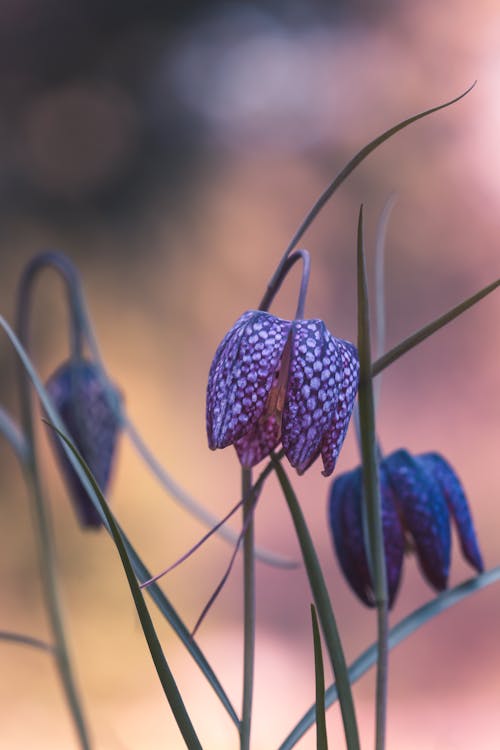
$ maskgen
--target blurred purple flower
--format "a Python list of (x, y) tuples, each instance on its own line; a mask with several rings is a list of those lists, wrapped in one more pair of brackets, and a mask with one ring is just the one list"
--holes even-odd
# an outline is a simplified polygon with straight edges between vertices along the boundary
[(334, 337), (321, 320), (304, 320), (286, 321), (263, 311), (249, 311), (242, 315), (219, 345), (210, 369), (207, 391), (207, 408), (206, 412), (208, 440), (211, 450), (234, 444), (243, 467), (253, 467), (282, 442), (285, 455), (300, 475), (322, 454), (325, 477), (332, 473), (347, 430), (358, 386), (359, 366), (357, 350), (351, 343)]
[[(64, 363), (48, 380), (46, 388), (58, 413), (63, 421), (69, 436), (91, 470), (102, 492), (105, 493), (109, 482), (116, 442), (120, 428), (120, 422), (112, 402), (115, 398), (118, 405), (120, 396), (109, 382), (105, 382), (96, 365), (83, 359)], [(51, 430), (51, 437), (57, 459), (64, 477), (81, 526), (99, 528), (102, 524), (101, 518), (69, 460), (56, 434)]]
[[(467, 500), (459, 480), (451, 466), (438, 453), (428, 453), (413, 457), (405, 450), (398, 450), (381, 461), (380, 474), (382, 517), (389, 600), (389, 607), (393, 605), (400, 583), (404, 552), (415, 551), (424, 577), (438, 591), (445, 589), (448, 581), (451, 547), (450, 516), (455, 523), (464, 557), (479, 573), (484, 569)], [(375, 605), (372, 581), (365, 548), (362, 512), (362, 469), (360, 468), (339, 476), (333, 484), (330, 495), (329, 518), (334, 544), (341, 568), (350, 586), (366, 605)]]

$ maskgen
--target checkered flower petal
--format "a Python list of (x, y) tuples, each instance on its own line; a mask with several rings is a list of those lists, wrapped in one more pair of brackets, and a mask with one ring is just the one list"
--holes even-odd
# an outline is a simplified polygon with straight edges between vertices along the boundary
[(418, 461), (431, 472), (439, 485), (447, 503), (450, 514), (456, 525), (463, 555), (478, 572), (482, 572), (484, 567), (471, 515), (463, 488), (456, 474), (448, 462), (437, 453), (427, 453), (416, 457)]
[(431, 473), (425, 470), (414, 457), (404, 450), (398, 450), (384, 459), (383, 464), (387, 472), (389, 485), (391, 485), (407, 531), (415, 542), (417, 557), (425, 577), (438, 590), (443, 590), (447, 585), (450, 562), (451, 538), (448, 507), (438, 484)]
[(329, 507), (329, 523), (338, 560), (345, 577), (353, 590), (367, 606), (375, 606), (372, 582), (364, 543), (362, 513), (362, 477), (361, 468), (341, 475), (333, 482), (330, 494)]
[[(120, 426), (116, 411), (110, 402), (110, 398), (120, 398), (108, 383), (105, 385), (97, 368), (93, 363), (83, 360), (65, 362), (47, 381), (46, 389), (57, 411), (62, 419), (70, 437), (90, 468), (102, 492), (106, 491), (109, 483)], [(57, 436), (50, 430), (51, 440), (79, 520), (84, 527), (100, 527), (102, 522), (99, 515), (68, 458)]]
[(207, 391), (207, 428), (209, 447), (215, 450), (234, 443), (242, 466), (250, 467), (259, 462), (281, 443), (287, 458), (301, 475), (323, 451), (326, 475), (331, 473), (346, 432), (356, 393), (359, 365), (355, 347), (334, 337), (320, 320), (306, 320), (286, 321), (264, 312), (250, 311), (241, 316), (218, 348), (210, 370)]
[(335, 377), (338, 384), (338, 397), (333, 420), (330, 430), (324, 435), (321, 445), (321, 450), (324, 467), (323, 476), (328, 476), (332, 474), (346, 435), (355, 400), (359, 382), (359, 361), (356, 348), (349, 342), (337, 338), (337, 351), (335, 371)]
[(207, 410), (206, 415), (208, 440), (210, 449), (223, 448), (234, 443), (244, 436), (259, 420), (264, 413), (270, 392), (276, 376), (291, 324), (265, 312), (250, 311), (241, 316), (219, 346), (209, 372), (207, 392)]
[(301, 475), (319, 454), (323, 438), (331, 426), (339, 400), (339, 384), (342, 374), (336, 371), (337, 363), (338, 341), (329, 333), (321, 319), (294, 322), (293, 339), (285, 409), (283, 416), (283, 427), (282, 440), (285, 453), (291, 463)]
[[(330, 495), (329, 518), (335, 549), (343, 572), (351, 587), (367, 606), (376, 606), (371, 575), (366, 554), (362, 515), (362, 472), (359, 468), (346, 474), (342, 474), (334, 481)], [(405, 545), (404, 532), (394, 500), (393, 494), (382, 472), (381, 479), (381, 493), (384, 545), (389, 601), (389, 608), (393, 605), (400, 584)]]

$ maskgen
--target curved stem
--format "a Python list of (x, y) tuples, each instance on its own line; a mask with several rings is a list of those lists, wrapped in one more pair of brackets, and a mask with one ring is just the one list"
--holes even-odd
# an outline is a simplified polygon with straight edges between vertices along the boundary
[(474, 88), (476, 81), (466, 91), (451, 100), (416, 114), (402, 121), (385, 131), (361, 149), (344, 167), (318, 198), (296, 231), (284, 253), (269, 284), (270, 288), (276, 283), (290, 254), (295, 248), (322, 209), (355, 168), (375, 150), (387, 140), (400, 131), (419, 120), (448, 107), (456, 103), (466, 96)]
[[(54, 641), (54, 653), (61, 681), (79, 739), (82, 750), (89, 750), (91, 746), (70, 660), (67, 644), (58, 587), (55, 554), (55, 547), (49, 511), (42, 489), (38, 466), (32, 409), (33, 405), (29, 382), (23, 366), (19, 363), (19, 382), (22, 419), (27, 449), (23, 467), (27, 484), (29, 488), (37, 543), (44, 597)], [(18, 298), (17, 316), (17, 328), (20, 341), (28, 348), (28, 329), (30, 305), (30, 291), (32, 280), (40, 268), (41, 256), (37, 256), (27, 268), (21, 280)], [(80, 339), (80, 334), (75, 327), (74, 331), (75, 345)]]
[(303, 319), (305, 303), (310, 274), (310, 255), (307, 250), (301, 249), (288, 256), (278, 270), (269, 284), (259, 306), (259, 310), (267, 311), (271, 305), (284, 280), (292, 268), (298, 260), (302, 260), (303, 264), (303, 268), (301, 282), (295, 319)]
[(246, 528), (244, 536), (243, 549), (243, 587), (244, 609), (244, 646), (242, 715), (240, 729), (240, 750), (249, 750), (250, 746), (251, 723), (254, 675), (255, 641), (255, 562), (254, 539), (254, 526), (253, 515), (255, 504), (252, 494), (252, 481), (251, 470), (242, 468), (242, 494), (245, 499), (243, 506), (243, 524)]

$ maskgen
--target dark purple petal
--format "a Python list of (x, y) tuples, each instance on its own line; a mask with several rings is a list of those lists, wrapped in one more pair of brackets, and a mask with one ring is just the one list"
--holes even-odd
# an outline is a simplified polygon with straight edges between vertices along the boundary
[(338, 396), (335, 407), (332, 425), (323, 438), (321, 445), (321, 449), (324, 467), (323, 475), (328, 476), (334, 471), (335, 465), (346, 435), (352, 412), (359, 382), (359, 360), (357, 350), (351, 343), (337, 338), (337, 353), (335, 371), (335, 377), (338, 383)]
[(207, 431), (210, 449), (223, 448), (239, 440), (256, 424), (264, 412), (286, 342), (291, 323), (264, 312), (250, 311), (241, 316), (219, 346), (210, 369), (207, 390)]
[[(104, 383), (97, 367), (92, 363), (82, 360), (64, 363), (48, 380), (46, 388), (57, 411), (60, 415), (70, 437), (90, 468), (102, 492), (106, 491), (109, 481), (120, 423), (111, 399), (120, 399), (116, 390), (108, 383)], [(67, 456), (58, 438), (51, 429), (50, 433), (52, 442), (78, 516), (82, 524), (87, 527), (100, 527), (101, 519)]]
[(398, 450), (383, 460), (382, 467), (387, 473), (387, 482), (392, 488), (396, 502), (404, 524), (415, 542), (417, 556), (423, 572), (428, 581), (438, 590), (446, 588), (449, 570), (451, 541), (448, 509), (440, 488), (430, 472), (425, 470), (406, 450)]
[[(346, 474), (342, 474), (333, 484), (330, 496), (329, 519), (337, 556), (343, 572), (349, 584), (366, 605), (375, 606), (375, 600), (371, 576), (366, 552), (363, 528), (362, 495), (362, 470), (359, 468)], [(382, 474), (381, 478), (382, 490), (381, 496), (384, 545), (389, 601), (389, 608), (393, 605), (400, 583), (404, 553), (404, 532), (394, 503), (392, 490), (387, 485)]]
[(385, 557), (389, 608), (393, 605), (400, 584), (405, 548), (405, 534), (397, 508), (393, 491), (388, 481), (386, 471), (380, 466), (380, 483), (382, 514), (382, 521), (384, 541), (384, 553)]
[(362, 514), (362, 477), (361, 468), (341, 475), (333, 482), (330, 494), (329, 503), (329, 522), (335, 549), (340, 566), (349, 584), (353, 590), (366, 605), (373, 607), (375, 603), (371, 576), (365, 549)]
[(332, 423), (338, 398), (339, 383), (343, 377), (336, 370), (338, 345), (336, 340), (321, 320), (304, 320), (294, 322), (291, 358), (285, 408), (283, 418), (282, 442), (285, 454), (293, 467), (301, 474), (306, 470), (319, 454), (323, 438)]
[(462, 551), (465, 557), (478, 572), (482, 572), (484, 567), (466, 497), (459, 479), (451, 466), (443, 457), (436, 453), (425, 453), (416, 458), (431, 472), (438, 483), (443, 493), (451, 515), (455, 522), (459, 537)]
[(271, 453), (276, 447), (280, 441), (281, 435), (281, 424), (279, 419), (273, 414), (266, 417), (261, 417), (257, 423), (241, 438), (235, 442), (235, 446), (241, 465), (245, 468), (250, 468), (254, 466)]

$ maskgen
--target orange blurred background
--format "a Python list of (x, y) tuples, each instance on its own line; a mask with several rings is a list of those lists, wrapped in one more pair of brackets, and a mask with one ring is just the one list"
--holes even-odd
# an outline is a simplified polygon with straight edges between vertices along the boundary
[[(402, 118), (456, 96), (477, 79), (477, 87), (459, 104), (416, 124), (383, 146), (357, 170), (319, 217), (303, 241), (314, 259), (306, 314), (323, 318), (335, 335), (355, 339), (355, 231), (359, 203), (365, 204), (367, 249), (371, 271), (377, 219), (390, 193), (398, 195), (387, 237), (387, 348), (499, 276), (500, 198), (500, 10), (494, 1), (419, 2), (339, 4), (335, 11), (322, 2), (156, 5), (142, 11), (127, 2), (115, 13), (92, 3), (54, 1), (42, 10), (31, 0), (1, 8), (0, 126), (1, 312), (12, 321), (16, 285), (25, 262), (41, 248), (61, 248), (78, 265), (107, 369), (124, 393), (129, 415), (174, 479), (218, 516), (239, 498), (239, 469), (233, 449), (211, 453), (205, 440), (204, 405), (207, 371), (219, 340), (243, 311), (256, 306), (284, 248), (309, 207), (340, 168), (367, 141)], [(384, 450), (441, 451), (457, 470), (467, 491), (487, 568), (499, 564), (500, 511), (498, 326), (500, 298), (496, 293), (395, 364), (384, 375), (377, 427)], [(61, 585), (72, 654), (96, 749), (181, 748), (183, 743), (157, 681), (116, 552), (105, 534), (82, 533), (76, 524), (44, 435), (40, 430), (44, 480), (53, 511)], [(387, 750), (497, 750), (500, 746), (500, 598), (494, 585), (436, 619), (391, 653)], [(314, 698), (314, 678), (308, 587), (303, 569), (290, 572), (258, 565), (254, 750), (276, 748)], [(0, 642), (0, 748), (77, 748), (54, 668), (46, 654)], [(0, 628), (48, 638), (27, 495), (17, 461), (4, 441), (0, 442), (1, 475)], [(109, 497), (118, 518), (153, 571), (169, 565), (198, 539), (205, 528), (174, 503), (123, 438)], [(318, 462), (303, 478), (292, 477), (324, 566), (349, 661), (375, 639), (375, 617), (348, 590), (334, 558), (325, 519), (328, 487)], [(199, 642), (236, 706), (241, 702), (241, 568), (239, 562), (199, 633)], [(152, 609), (162, 642), (205, 749), (237, 748), (236, 731), (176, 636)], [(193, 625), (227, 564), (231, 548), (215, 538), (165, 580), (163, 588), (189, 626)], [(48, 271), (38, 282), (33, 321), (33, 357), (45, 379), (68, 353), (67, 318), (61, 282)], [(284, 503), (273, 479), (258, 502), (258, 544), (297, 559), (299, 552)], [(433, 596), (410, 557), (391, 624)], [(374, 675), (370, 672), (354, 688), (363, 748), (373, 746)], [(4, 337), (0, 346), (2, 405), (18, 414), (14, 356)], [(273, 309), (278, 315), (293, 316), (298, 279), (292, 274)], [(359, 463), (352, 429), (338, 463), (337, 474)], [(331, 747), (344, 747), (340, 718), (336, 707), (327, 713)], [(454, 540), (451, 585), (471, 577)], [(297, 746), (315, 748), (313, 730)]]

